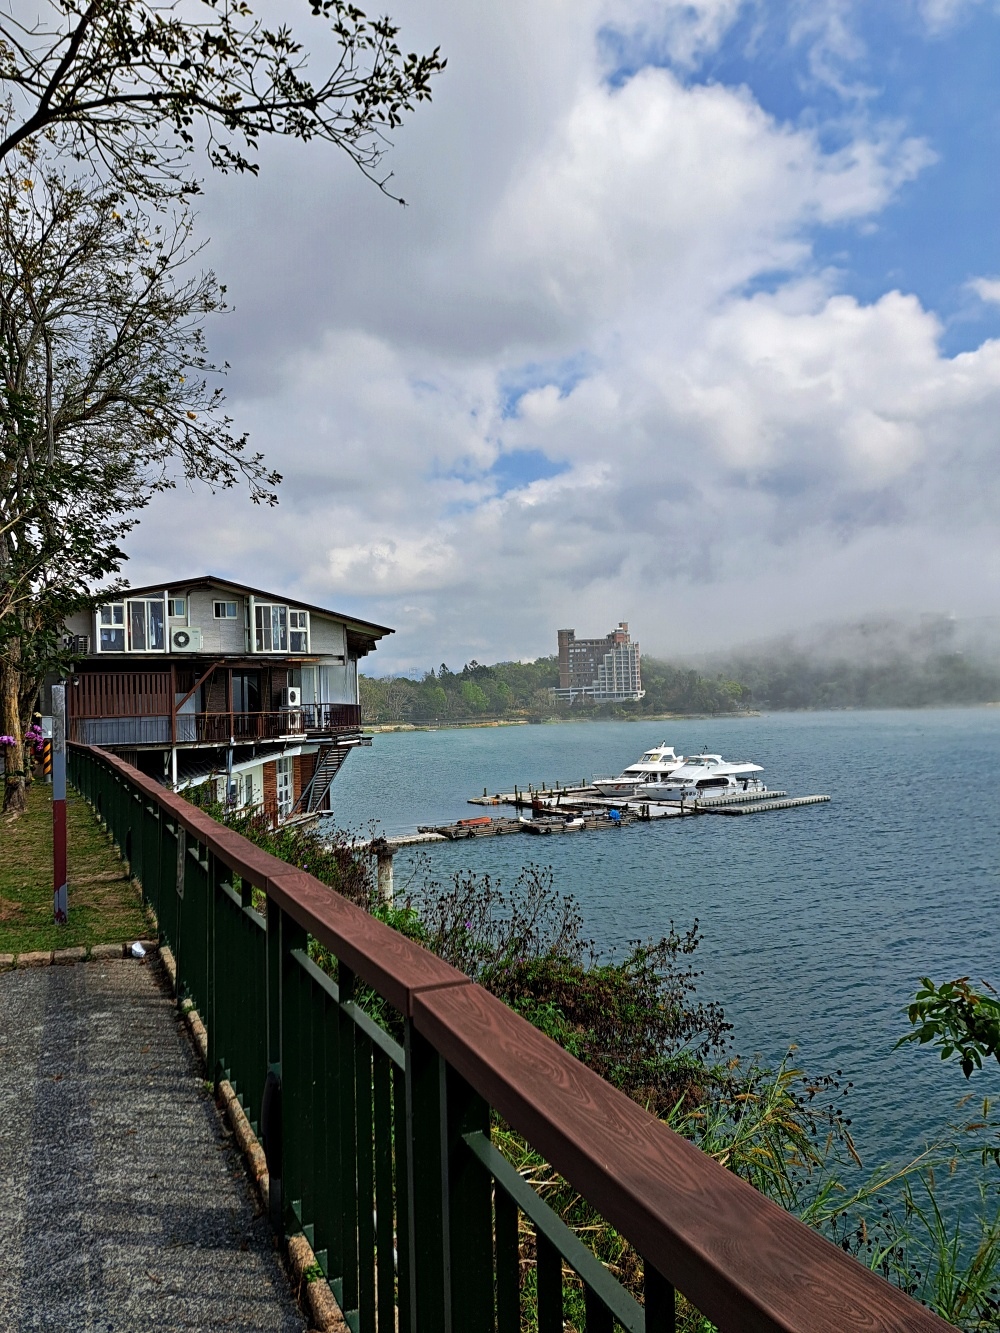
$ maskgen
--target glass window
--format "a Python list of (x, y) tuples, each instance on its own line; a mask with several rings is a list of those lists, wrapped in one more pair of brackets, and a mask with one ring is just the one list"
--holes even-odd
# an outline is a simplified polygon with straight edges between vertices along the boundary
[(255, 643), (257, 652), (288, 652), (288, 608), (283, 605), (258, 603), (255, 607)]
[(237, 603), (234, 601), (216, 601), (214, 604), (214, 614), (215, 618), (235, 619), (237, 616)]
[(309, 612), (290, 610), (288, 614), (289, 626), (289, 647), (291, 652), (302, 653), (309, 652)]
[(162, 599), (131, 599), (127, 602), (128, 612), (129, 648), (131, 652), (162, 651), (164, 647), (164, 604)]
[(103, 605), (99, 610), (99, 637), (98, 652), (125, 652), (125, 610), (124, 603)]
[(279, 818), (287, 817), (291, 812), (293, 801), (293, 785), (292, 768), (293, 762), (291, 758), (281, 758), (276, 761), (276, 774), (277, 804)]
[(168, 614), (170, 618), (184, 618), (186, 615), (186, 598), (168, 598)]

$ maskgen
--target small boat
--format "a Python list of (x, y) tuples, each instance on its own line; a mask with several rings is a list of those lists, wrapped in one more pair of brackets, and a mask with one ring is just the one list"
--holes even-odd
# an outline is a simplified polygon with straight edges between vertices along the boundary
[(519, 817), (519, 822), (526, 832), (537, 834), (549, 834), (583, 830), (587, 827), (586, 820), (582, 817), (567, 818), (563, 816), (543, 815), (536, 815), (530, 819), (523, 815)]
[(733, 794), (745, 793), (749, 796), (761, 796), (767, 790), (762, 781), (755, 775), (763, 771), (761, 766), (747, 762), (734, 763), (725, 761), (720, 754), (704, 754), (690, 757), (672, 773), (666, 783), (644, 784), (637, 791), (639, 799), (672, 802)]
[(676, 754), (673, 747), (662, 743), (644, 753), (640, 759), (628, 767), (617, 777), (595, 777), (592, 784), (603, 796), (621, 799), (628, 799), (636, 796), (638, 788), (650, 789), (668, 781), (676, 770), (685, 763), (684, 757)]

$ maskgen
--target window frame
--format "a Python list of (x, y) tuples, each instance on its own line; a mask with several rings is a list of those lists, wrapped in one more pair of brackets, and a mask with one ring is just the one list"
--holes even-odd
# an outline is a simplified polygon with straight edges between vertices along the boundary
[[(96, 613), (96, 626), (95, 645), (98, 654), (133, 654), (166, 653), (169, 640), (168, 617), (164, 613), (167, 609), (167, 600), (162, 594), (158, 597), (151, 596), (127, 598), (98, 606)], [(133, 645), (133, 607), (142, 606), (143, 631), (145, 642), (140, 648)], [(104, 632), (122, 634), (122, 647), (105, 647), (102, 641)], [(155, 617), (151, 615), (151, 607), (160, 607), (159, 636), (161, 641), (159, 646), (150, 646), (154, 637)], [(121, 619), (116, 619), (116, 612), (120, 612)], [(109, 613), (110, 619), (105, 620), (105, 613)]]
[[(275, 792), (278, 818), (282, 818), (290, 814), (294, 805), (294, 763), (291, 757), (283, 756), (275, 760)], [(282, 795), (283, 791), (288, 793), (283, 801)]]
[[(187, 613), (187, 596), (177, 597), (170, 596), (168, 599), (168, 619), (186, 619)], [(173, 609), (179, 606), (180, 610)]]
[[(311, 633), (310, 616), (308, 610), (288, 607), (288, 641), (290, 653), (305, 654), (310, 653)], [(296, 647), (293, 642), (293, 636), (302, 635), (302, 647)], [(293, 625), (293, 619), (297, 619), (299, 623)]]
[[(217, 620), (235, 620), (239, 618), (238, 601), (233, 600), (219, 599), (221, 600), (213, 600), (213, 618)], [(223, 614), (218, 613), (220, 606), (224, 608)], [(233, 607), (231, 615), (228, 608)]]

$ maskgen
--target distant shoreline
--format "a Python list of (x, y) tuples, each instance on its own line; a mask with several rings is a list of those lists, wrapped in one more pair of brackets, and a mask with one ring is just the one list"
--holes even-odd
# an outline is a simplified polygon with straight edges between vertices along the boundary
[(579, 722), (618, 722), (628, 724), (659, 721), (709, 720), (714, 721), (761, 717), (770, 714), (784, 714), (893, 712), (916, 713), (929, 710), (983, 708), (987, 709), (1000, 708), (1000, 701), (985, 701), (973, 703), (934, 703), (915, 705), (880, 705), (875, 707), (847, 706), (835, 707), (777, 708), (720, 713), (659, 713), (616, 718), (602, 717), (549, 717), (535, 721), (526, 718), (455, 721), (443, 721), (439, 723), (362, 723), (362, 731), (367, 734), (402, 732), (417, 732), (563, 724)]
[(549, 717), (535, 721), (526, 718), (456, 721), (433, 723), (362, 723), (364, 733), (421, 732), (456, 729), (479, 729), (517, 726), (552, 725), (581, 722), (618, 722), (632, 724), (643, 722), (689, 720), (717, 720), (762, 716), (759, 711), (750, 710), (741, 712), (711, 714), (663, 713), (616, 718), (572, 717)]

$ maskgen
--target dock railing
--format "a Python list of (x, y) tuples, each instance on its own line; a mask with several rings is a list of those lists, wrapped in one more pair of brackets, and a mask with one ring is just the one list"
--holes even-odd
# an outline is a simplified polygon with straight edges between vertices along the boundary
[[(229, 1080), (263, 1141), (269, 1167), (271, 1219), (282, 1234), (305, 1233), (354, 1333), (519, 1333), (523, 1323), (519, 1229), (533, 1229), (537, 1269), (531, 1289), (539, 1333), (564, 1333), (564, 1272), (573, 1271), (583, 1283), (587, 1333), (674, 1331), (676, 1288), (723, 1333), (930, 1333), (950, 1327), (667, 1128), (458, 971), (353, 905), (309, 874), (274, 858), (108, 752), (75, 745), (70, 748), (70, 778), (98, 813), (137, 878), (176, 960), (178, 998), (193, 1001), (207, 1026), (210, 1075)], [(636, 1249), (644, 1264), (644, 1303), (627, 1292), (490, 1142), (491, 1109), (521, 1135)], [(395, 1042), (358, 1001), (373, 995), (397, 1014), (404, 1041)], [(310, 936), (337, 959), (336, 982), (309, 959)]]

